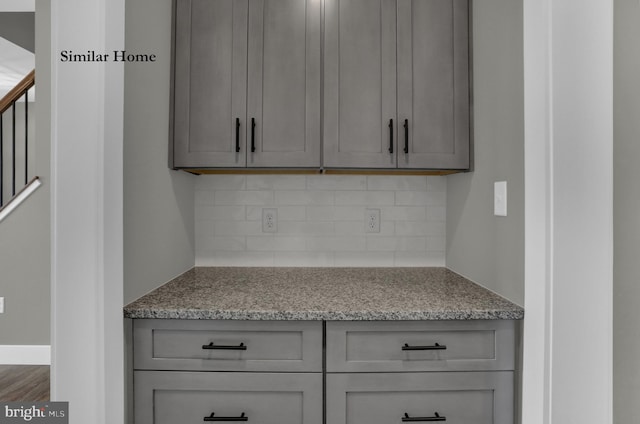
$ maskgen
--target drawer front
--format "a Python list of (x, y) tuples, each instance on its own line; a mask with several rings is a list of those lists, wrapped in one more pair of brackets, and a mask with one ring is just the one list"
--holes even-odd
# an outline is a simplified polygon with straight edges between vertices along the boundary
[(502, 371), (498, 372), (415, 373), (377, 374), (327, 374), (327, 424), (402, 424), (408, 422), (442, 422), (460, 424), (514, 424), (513, 397), (513, 372)]
[(134, 375), (135, 393), (135, 424), (164, 424), (218, 422), (230, 421), (265, 424), (322, 424), (323, 413), (322, 374), (279, 373), (242, 373), (142, 371), (136, 371)]
[(327, 372), (381, 372), (513, 370), (515, 358), (515, 321), (493, 320), (491, 321), (425, 321), (365, 322), (328, 322), (326, 331), (327, 365)]
[(171, 320), (134, 320), (134, 368), (154, 370), (229, 371), (263, 371), (322, 372), (322, 322), (299, 321), (203, 321)]

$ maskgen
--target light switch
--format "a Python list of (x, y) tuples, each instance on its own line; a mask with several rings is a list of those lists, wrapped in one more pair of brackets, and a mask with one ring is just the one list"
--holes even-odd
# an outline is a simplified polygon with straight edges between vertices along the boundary
[(507, 216), (507, 181), (494, 182), (494, 216)]

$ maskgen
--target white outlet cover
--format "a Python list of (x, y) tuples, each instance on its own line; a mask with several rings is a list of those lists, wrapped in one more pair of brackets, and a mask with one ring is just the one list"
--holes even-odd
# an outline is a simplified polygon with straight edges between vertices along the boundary
[(365, 209), (365, 233), (380, 233), (380, 209)]
[(507, 216), (507, 181), (501, 181), (499, 182), (494, 182), (494, 216)]
[(0, 313), (4, 313), (4, 297), (0, 297)]
[(277, 208), (262, 208), (262, 232), (267, 233), (277, 233), (278, 229), (277, 228)]

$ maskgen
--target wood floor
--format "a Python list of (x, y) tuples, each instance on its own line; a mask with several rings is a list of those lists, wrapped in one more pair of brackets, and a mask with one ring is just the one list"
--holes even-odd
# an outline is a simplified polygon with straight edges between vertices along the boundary
[(23, 401), (50, 401), (50, 366), (17, 365), (0, 365), (0, 402)]

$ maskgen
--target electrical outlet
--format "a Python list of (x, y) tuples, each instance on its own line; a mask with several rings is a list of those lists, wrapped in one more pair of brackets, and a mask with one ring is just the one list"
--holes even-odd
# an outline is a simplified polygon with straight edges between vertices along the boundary
[(365, 209), (365, 233), (380, 233), (380, 209)]
[(0, 297), (0, 313), (4, 313), (4, 297)]
[(507, 181), (494, 182), (494, 216), (507, 216)]
[(267, 233), (277, 233), (277, 209), (273, 208), (262, 208), (262, 232)]

